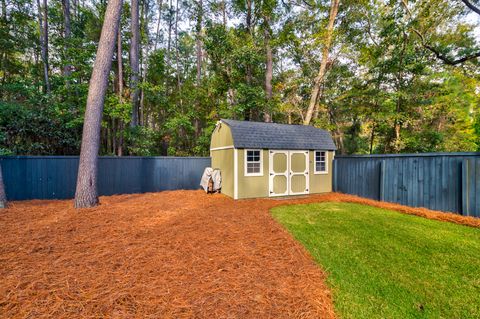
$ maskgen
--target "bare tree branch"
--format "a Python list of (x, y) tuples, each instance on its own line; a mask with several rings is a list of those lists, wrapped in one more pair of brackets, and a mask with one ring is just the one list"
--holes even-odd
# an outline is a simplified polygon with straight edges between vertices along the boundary
[(466, 6), (476, 13), (480, 15), (480, 9), (474, 6), (470, 1), (466, 0), (461, 0)]
[[(419, 37), (424, 48), (430, 51), (434, 54), (436, 58), (440, 60), (445, 64), (453, 66), (463, 63), (470, 60), (475, 59), (480, 57), (480, 51), (457, 59), (452, 59), (444, 55), (436, 48), (427, 43), (423, 34), (418, 30), (412, 27), (410, 27), (413, 32)], [(480, 9), (476, 8), (467, 0), (462, 0), (467, 6), (476, 12), (480, 14)], [(408, 6), (407, 0), (402, 0), (402, 3), (406, 10), (410, 18), (412, 18), (412, 14)]]

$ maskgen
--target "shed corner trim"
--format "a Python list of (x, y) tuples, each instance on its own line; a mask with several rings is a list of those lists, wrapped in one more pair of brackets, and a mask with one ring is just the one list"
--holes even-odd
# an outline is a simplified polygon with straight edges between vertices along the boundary
[(234, 198), (235, 200), (238, 199), (238, 149), (236, 148), (234, 148)]

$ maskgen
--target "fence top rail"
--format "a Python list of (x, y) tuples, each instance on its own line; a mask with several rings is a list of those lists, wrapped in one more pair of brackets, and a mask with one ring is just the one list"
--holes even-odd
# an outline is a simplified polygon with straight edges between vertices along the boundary
[(480, 157), (480, 152), (439, 152), (437, 153), (412, 153), (390, 154), (383, 154), (349, 155), (336, 155), (335, 158), (381, 158), (402, 157), (444, 157), (453, 156), (451, 157), (469, 156)]
[[(189, 156), (191, 157), (171, 156), (99, 156), (100, 159), (210, 159), (210, 157), (195, 157)], [(13, 155), (14, 156), (0, 156), (0, 160), (3, 159), (77, 159), (80, 157), (77, 155), (67, 155), (63, 156), (57, 155), (51, 155), (47, 156), (35, 155), (30, 156), (26, 155), (21, 155), (17, 156)]]

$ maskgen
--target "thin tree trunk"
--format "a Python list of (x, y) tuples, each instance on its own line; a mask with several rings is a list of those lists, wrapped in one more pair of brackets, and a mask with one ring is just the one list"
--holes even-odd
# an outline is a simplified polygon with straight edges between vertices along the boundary
[(175, 45), (176, 63), (177, 83), (177, 88), (179, 92), (180, 97), (181, 95), (181, 81), (179, 59), (178, 37), (178, 26), (179, 6), (179, 0), (176, 0), (176, 7), (175, 26), (175, 31), (174, 29), (175, 35)]
[(118, 29), (117, 40), (117, 59), (118, 79), (118, 88), (119, 102), (123, 104), (123, 87), (124, 83), (123, 74), (123, 54), (122, 41), (122, 37), (120, 28)]
[(40, 0), (37, 0), (38, 11), (38, 15), (40, 30), (40, 38), (39, 40), (41, 48), (41, 55), (43, 64), (44, 84), (43, 89), (44, 93), (50, 93), (49, 73), (48, 54), (48, 13), (47, 0), (43, 0), (43, 9)]
[(71, 72), (71, 67), (69, 63), (70, 62), (69, 53), (68, 48), (69, 50), (69, 42), (71, 34), (71, 28), (70, 17), (71, 19), (70, 10), (70, 0), (62, 0), (63, 13), (64, 17), (64, 29), (65, 49), (65, 53), (66, 51), (65, 58), (67, 63), (65, 64), (63, 69), (63, 73), (65, 77), (69, 77)]
[(222, 11), (223, 21), (223, 25), (226, 29), (227, 23), (227, 18), (226, 1), (224, 0), (222, 2)]
[(166, 55), (165, 74), (166, 72), (165, 81), (165, 91), (168, 96), (169, 93), (169, 89), (170, 63), (171, 57), (170, 53), (171, 49), (171, 37), (172, 25), (173, 11), (172, 9), (173, 5), (172, 0), (169, 1), (168, 14), (168, 31), (167, 48)]
[(396, 115), (394, 123), (394, 130), (395, 138), (393, 148), (395, 153), (399, 153), (401, 149), (401, 134), (402, 122), (399, 117), (403, 110), (402, 95), (400, 94), (403, 86), (403, 65), (406, 48), (408, 37), (406, 33), (403, 33), (402, 49), (400, 52), (399, 66), (399, 70), (396, 75), (397, 82), (396, 89), (398, 97), (396, 103)]
[(131, 41), (130, 55), (131, 77), (131, 85), (132, 97), (131, 95), (132, 110), (131, 127), (136, 127), (139, 123), (139, 90), (138, 86), (139, 80), (139, 47), (140, 43), (139, 20), (139, 0), (131, 0), (131, 34), (132, 32)]
[(123, 145), (124, 139), (123, 134), (124, 128), (124, 124), (122, 120), (120, 120), (119, 127), (119, 138), (117, 152), (117, 156), (123, 156)]
[[(149, 47), (150, 43), (149, 34), (149, 24), (148, 15), (149, 9), (147, 1), (144, 1), (142, 7), (144, 19), (143, 18), (144, 23), (143, 27), (146, 39), (146, 42), (144, 46), (144, 51), (142, 57), (142, 61), (141, 66), (142, 64), (141, 72), (142, 84), (146, 82), (146, 73), (148, 69), (148, 65)], [(145, 125), (145, 107), (144, 103), (145, 101), (145, 97), (143, 88), (140, 88), (140, 125), (143, 126)]]
[(322, 58), (320, 67), (319, 72), (315, 80), (314, 86), (312, 92), (308, 108), (305, 117), (303, 124), (305, 125), (309, 125), (311, 121), (313, 113), (319, 97), (322, 93), (321, 91), (323, 82), (324, 82), (329, 53), (332, 41), (333, 36), (334, 24), (338, 11), (339, 4), (340, 0), (331, 0), (331, 4), (328, 24), (326, 37), (324, 45), (322, 52)]
[(115, 44), (118, 34), (118, 28), (121, 14), (122, 4), (122, 0), (110, 0), (107, 6), (100, 39), (90, 81), (84, 123), (76, 190), (74, 204), (76, 208), (92, 207), (98, 205), (97, 175), (98, 173), (98, 155), (100, 143), (100, 131), (105, 95), (108, 83), (108, 77), (110, 72)]
[(253, 5), (252, 0), (247, 0), (246, 2), (247, 6), (247, 10), (246, 21), (247, 31), (253, 36), (252, 17), (252, 11), (253, 11), (252, 7)]
[(6, 208), (7, 206), (7, 201), (5, 188), (3, 179), (1, 163), (0, 164), (0, 209)]
[[(6, 84), (5, 83), (7, 79), (7, 74), (6, 67), (7, 55), (6, 51), (2, 56), (2, 84)], [(2, 16), (3, 22), (7, 27), (7, 33), (9, 28), (9, 23), (7, 13), (7, 9), (6, 0), (2, 0)], [(3, 92), (0, 92), (0, 97), (3, 97)], [(36, 49), (34, 53), (36, 56)]]
[(369, 153), (372, 154), (373, 152), (373, 148), (375, 136), (375, 130), (376, 126), (375, 123), (373, 123), (370, 137), (370, 144)]
[(197, 15), (196, 34), (196, 54), (197, 62), (196, 60), (197, 72), (196, 78), (197, 82), (197, 87), (201, 86), (200, 85), (201, 80), (202, 62), (202, 44), (201, 33), (202, 29), (203, 9), (203, 2), (202, 0), (198, 0), (198, 11)]
[[(247, 0), (246, 5), (247, 3), (247, 11), (246, 20), (247, 32), (249, 36), (253, 39), (252, 13), (252, 0)], [(250, 62), (247, 62), (246, 69), (246, 82), (248, 86), (251, 86), (252, 82), (252, 67)], [(250, 121), (248, 120), (256, 119), (256, 110), (255, 110), (250, 109), (245, 112), (244, 117), (245, 115), (245, 120)]]
[[(123, 55), (122, 40), (122, 36), (120, 26), (118, 30), (117, 43), (117, 54), (118, 88), (118, 93), (119, 103), (123, 105), (123, 88), (124, 84), (123, 71)], [(122, 156), (123, 136), (123, 122), (122, 118), (119, 118), (118, 128), (117, 132), (119, 141), (118, 142), (117, 156)]]
[(162, 16), (162, 12), (163, 0), (159, 0), (158, 3), (158, 18), (156, 30), (156, 34), (154, 47), (154, 51), (158, 50), (157, 49), (158, 44), (160, 36), (160, 29)]
[(166, 60), (166, 67), (169, 67), (170, 63), (170, 57), (171, 43), (171, 39), (172, 21), (172, 16), (173, 18), (172, 9), (172, 0), (170, 0), (169, 5), (169, 9), (168, 30), (167, 49), (166, 55), (167, 53)]
[(116, 153), (116, 148), (117, 142), (116, 144), (117, 134), (117, 129), (115, 117), (111, 119), (112, 135), (112, 148), (108, 151), (113, 155), (117, 154)]
[[(196, 82), (197, 92), (200, 92), (202, 72), (202, 60), (203, 58), (201, 32), (202, 32), (203, 12), (203, 0), (198, 0), (196, 32), (196, 68), (197, 66)], [(194, 121), (195, 133), (195, 137), (198, 138), (201, 132), (200, 121), (199, 116), (200, 118), (200, 99), (196, 98), (196, 108), (197, 108)]]
[(265, 90), (267, 102), (266, 104), (267, 108), (264, 112), (264, 122), (272, 122), (270, 111), (271, 112), (272, 89), (273, 67), (273, 62), (272, 51), (270, 43), (270, 28), (269, 21), (268, 17), (265, 17), (265, 26), (264, 30), (266, 58), (265, 84)]

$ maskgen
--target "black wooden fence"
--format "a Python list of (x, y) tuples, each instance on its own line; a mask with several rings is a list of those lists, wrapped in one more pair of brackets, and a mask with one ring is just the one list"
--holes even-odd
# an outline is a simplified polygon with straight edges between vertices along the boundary
[(416, 207), (424, 207), (436, 210), (453, 212), (468, 216), (480, 217), (480, 153), (428, 153), (424, 154), (370, 155), (344, 156), (337, 156), (334, 161), (334, 190), (344, 193)]
[[(99, 157), (99, 174), (98, 185), (100, 195), (122, 194), (152, 192), (164, 190), (185, 189), (198, 189), (201, 176), (205, 167), (210, 166), (210, 158), (206, 157)], [(14, 156), (0, 158), (5, 185), (8, 200), (43, 199), (66, 199), (74, 197), (79, 159), (78, 156)]]

